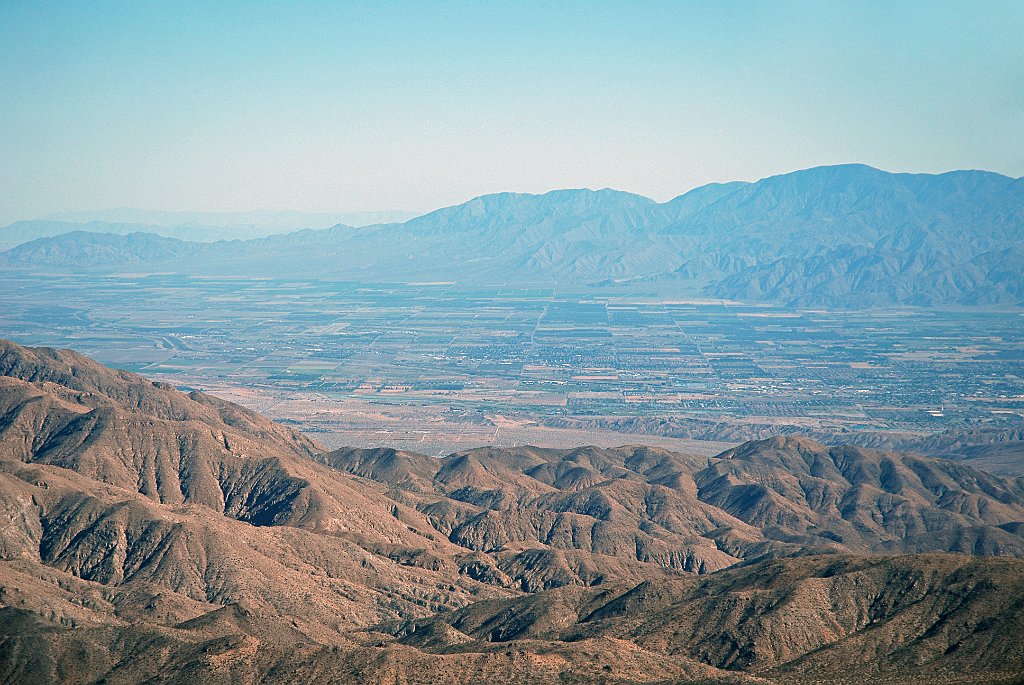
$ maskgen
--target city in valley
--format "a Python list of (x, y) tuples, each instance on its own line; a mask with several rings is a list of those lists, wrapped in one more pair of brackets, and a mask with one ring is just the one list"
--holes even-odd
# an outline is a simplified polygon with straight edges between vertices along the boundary
[(223, 397), (314, 435), (327, 445), (390, 446), (435, 455), (482, 445), (653, 444), (707, 454), (748, 439), (786, 431), (881, 445), (965, 428), (1018, 426), (1024, 414), (1024, 328), (1019, 310), (896, 307), (857, 311), (798, 309), (724, 301), (676, 300), (641, 293), (590, 291), (566, 292), (550, 285), (477, 287), (448, 283), (386, 284), (128, 274), (98, 276), (20, 274), (0, 281), (5, 293), (0, 328), (22, 343), (74, 348), (108, 365)]

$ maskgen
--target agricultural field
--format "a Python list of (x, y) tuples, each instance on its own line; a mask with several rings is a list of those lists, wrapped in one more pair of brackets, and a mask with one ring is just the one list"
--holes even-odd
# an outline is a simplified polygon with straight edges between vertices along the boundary
[[(209, 391), (312, 433), (327, 444), (391, 445), (433, 454), (481, 444), (617, 444), (639, 442), (710, 452), (745, 438), (745, 426), (773, 425), (814, 432), (887, 432), (924, 435), (958, 427), (1018, 425), (1024, 412), (1024, 323), (1019, 310), (943, 310), (903, 308), (865, 311), (798, 310), (721, 301), (683, 301), (634, 293), (564, 292), (553, 287), (461, 287), (454, 283), (381, 284), (128, 274), (113, 276), (20, 275), (0, 278), (6, 301), (0, 312), (0, 335), (22, 344), (73, 347), (107, 364), (186, 387)], [(684, 432), (658, 429), (660, 420), (705, 426), (698, 443)]]

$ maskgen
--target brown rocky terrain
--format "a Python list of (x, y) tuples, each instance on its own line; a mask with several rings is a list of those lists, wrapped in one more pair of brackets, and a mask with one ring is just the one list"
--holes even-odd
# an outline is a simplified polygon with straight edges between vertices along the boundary
[(929, 682), (1023, 677), (1019, 665), (1000, 673), (997, 664), (1020, 663), (1024, 650), (1024, 567), (1018, 559), (976, 558), (943, 554), (887, 557), (820, 556), (766, 561), (702, 576), (586, 589), (570, 586), (511, 600), (486, 600), (457, 611), (393, 627), (401, 642), (438, 654), (473, 652), (495, 643), (613, 641), (664, 656), (662, 663), (700, 663), (782, 681), (862, 682), (886, 679)]
[[(461, 546), (492, 555), (503, 569), (529, 549), (592, 553), (674, 570), (704, 573), (763, 556), (835, 552), (855, 553), (952, 551), (976, 554), (1024, 556), (1024, 540), (1016, 523), (1024, 519), (1024, 478), (997, 477), (952, 461), (845, 446), (827, 447), (805, 439), (779, 437), (745, 444), (709, 459), (682, 455), (651, 447), (585, 448), (570, 450), (480, 448), (438, 459), (390, 450), (340, 449), (316, 459), (392, 488), (389, 496), (422, 512), (437, 532)], [(574, 583), (591, 584), (600, 578), (547, 577), (545, 587)]]
[(5, 531), (0, 543), (6, 558), (42, 564), (103, 585), (138, 586), (181, 594), (205, 605), (244, 602), (282, 614), (315, 612), (324, 625), (365, 625), (396, 614), (458, 606), (481, 592), (503, 592), (458, 573), (458, 559), (466, 551), (438, 537), (420, 514), (384, 497), (377, 489), (310, 460), (319, 448), (301, 435), (233, 405), (196, 393), (188, 395), (124, 372), (113, 372), (69, 351), (33, 350), (6, 343), (0, 351), (0, 503)]
[(707, 459), (650, 448), (473, 450), (438, 459), (390, 450), (325, 450), (295, 432), (231, 404), (103, 367), (73, 352), (25, 348), (4, 341), (0, 346), (0, 683), (490, 682), (495, 683), (781, 682), (884, 681), (1010, 682), (1024, 674), (1024, 559), (1024, 510), (1024, 482), (938, 459), (780, 438), (751, 443)]
[(852, 431), (837, 424), (815, 428), (784, 423), (765, 423), (699, 420), (688, 417), (656, 416), (615, 416), (573, 417), (551, 416), (542, 422), (551, 428), (656, 435), (672, 438), (738, 442), (764, 439), (780, 435), (798, 435), (831, 445), (853, 445), (893, 451), (906, 451), (959, 461), (997, 475), (1024, 476), (1024, 430), (1020, 426), (959, 428), (928, 435), (873, 430)]

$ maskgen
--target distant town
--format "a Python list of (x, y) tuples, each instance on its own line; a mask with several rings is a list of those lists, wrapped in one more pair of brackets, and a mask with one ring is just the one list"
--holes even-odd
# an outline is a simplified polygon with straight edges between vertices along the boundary
[(680, 448), (695, 439), (709, 442), (708, 450), (755, 436), (759, 426), (822, 433), (926, 434), (965, 427), (1019, 425), (1024, 413), (1024, 328), (1019, 311), (896, 308), (853, 312), (794, 310), (774, 306), (562, 292), (553, 287), (461, 287), (455, 284), (380, 284), (232, 278), (223, 279), (154, 274), (19, 276), (0, 277), (7, 305), (0, 312), (0, 329), (21, 344), (73, 347), (109, 365), (184, 387), (209, 391), (317, 435), (326, 443), (398, 447), (433, 454), (484, 444), (580, 444), (583, 432), (597, 443), (651, 442)]

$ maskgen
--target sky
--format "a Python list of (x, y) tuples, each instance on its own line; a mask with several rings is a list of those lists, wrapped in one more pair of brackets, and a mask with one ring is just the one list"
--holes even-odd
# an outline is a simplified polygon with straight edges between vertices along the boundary
[(0, 224), (61, 211), (134, 207), (153, 210), (222, 212), (284, 209), (316, 212), (395, 210), (424, 211), (497, 191), (539, 192), (568, 187), (616, 188), (666, 200), (704, 183), (761, 177), (819, 165), (860, 162), (892, 171), (934, 172), (977, 167), (1019, 177), (1024, 171), (1024, 2), (869, 2), (461, 2), (72, 2), (1, 1), (0, 6)]

